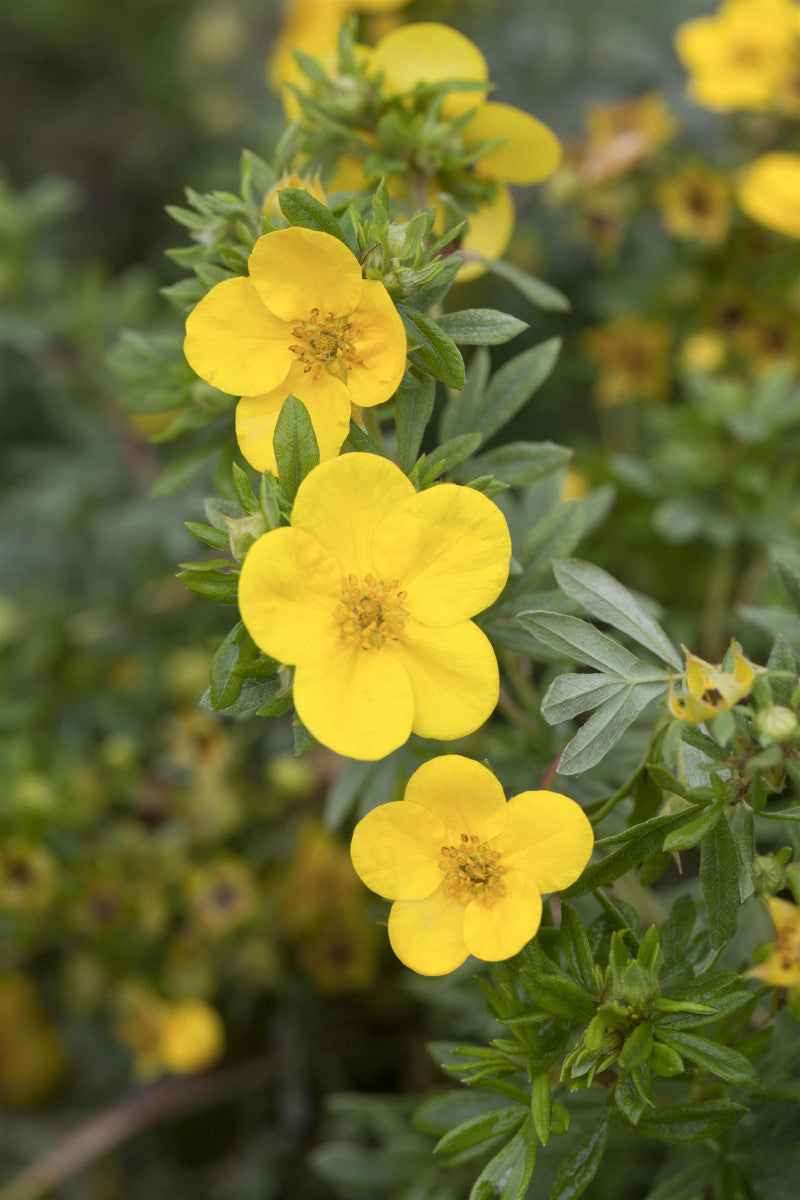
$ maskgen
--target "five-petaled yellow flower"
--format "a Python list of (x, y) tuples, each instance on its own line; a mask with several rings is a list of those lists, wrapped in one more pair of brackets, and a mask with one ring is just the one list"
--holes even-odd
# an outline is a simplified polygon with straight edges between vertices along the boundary
[(543, 896), (574, 883), (589, 860), (593, 846), (593, 828), (580, 807), (568, 797), (548, 791), (527, 791), (506, 802), (500, 782), (485, 766), (459, 755), (449, 755), (427, 761), (410, 779), (403, 800), (380, 805), (361, 820), (354, 831), (351, 854), (356, 871), (369, 888), (393, 902), (387, 927), (392, 948), (403, 963), (422, 975), (441, 975), (456, 969), (470, 954), (490, 962), (505, 959), (519, 952), (539, 929)]
[(214, 286), (187, 318), (184, 348), (187, 360), (200, 377), (225, 392), (242, 395), (236, 414), (236, 433), (242, 453), (256, 469), (276, 471), (273, 436), (282, 405), (291, 393), (307, 407), (323, 460), (336, 455), (348, 433), (352, 405), (370, 407), (388, 400), (397, 388), (405, 370), (407, 343), (402, 321), (382, 282), (363, 279), (357, 259), (343, 243), (331, 235), (298, 227), (270, 232), (258, 239), (248, 260), (249, 276), (227, 279)]
[(671, 688), (669, 699), (670, 710), (675, 717), (690, 723), (704, 722), (714, 717), (718, 712), (730, 709), (749, 693), (754, 679), (754, 668), (740, 653), (734, 642), (731, 647), (734, 664), (733, 672), (726, 672), (685, 650), (686, 662), (685, 678), (686, 696), (680, 700)]
[[(473, 90), (452, 90), (445, 96), (441, 110), (444, 117), (454, 118), (472, 109), (476, 110), (460, 133), (465, 149), (479, 142), (497, 142), (475, 164), (475, 174), (498, 185), (495, 199), (469, 214), (469, 228), (461, 243), (466, 262), (459, 274), (460, 282), (479, 275), (485, 270), (475, 256), (499, 258), (506, 249), (513, 230), (515, 215), (511, 194), (505, 184), (531, 184), (540, 182), (555, 172), (561, 157), (561, 144), (553, 132), (537, 118), (513, 106), (486, 100), (485, 86)], [(488, 66), (479, 48), (457, 30), (436, 22), (420, 22), (397, 28), (379, 41), (372, 54), (370, 63), (382, 73), (382, 87), (395, 95), (418, 87), (450, 81), (474, 81), (479, 85), (488, 83)], [(431, 183), (431, 202), (437, 198), (439, 187)]]
[(766, 898), (776, 935), (775, 943), (767, 958), (748, 973), (776, 987), (800, 989), (800, 908), (786, 901), (771, 896)]
[(772, 152), (757, 159), (742, 173), (737, 190), (737, 199), (741, 207), (750, 218), (771, 229), (790, 237), (800, 238), (800, 155), (787, 152)]
[(299, 485), (290, 525), (267, 533), (253, 544), (244, 562), (239, 585), (239, 604), (243, 622), (259, 648), (282, 663), (295, 665), (294, 702), (299, 717), (318, 740), (340, 754), (366, 760), (380, 759), (404, 743), (412, 731), (425, 737), (448, 739), (468, 735), (484, 723), (497, 703), (499, 689), (498, 666), (490, 641), (470, 619), (491, 604), (501, 592), (508, 574), (511, 548), (507, 525), (501, 511), (479, 491), (443, 483), (417, 494), (406, 476), (390, 460), (364, 453), (347, 454), (318, 466)]

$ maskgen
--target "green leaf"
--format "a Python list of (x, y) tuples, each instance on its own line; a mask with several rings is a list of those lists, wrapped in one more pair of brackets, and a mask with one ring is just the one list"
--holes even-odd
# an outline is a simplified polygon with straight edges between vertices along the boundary
[(624, 1069), (620, 1069), (614, 1091), (614, 1100), (618, 1110), (632, 1125), (636, 1126), (647, 1107), (646, 1103), (637, 1090), (634, 1085), (631, 1073)]
[(673, 645), (659, 625), (644, 610), (632, 594), (608, 573), (595, 565), (578, 559), (558, 559), (553, 562), (553, 568), (558, 582), (564, 592), (577, 601), (594, 617), (626, 634), (661, 660), (681, 670), (682, 663)]
[(337, 220), (328, 209), (304, 189), (285, 187), (278, 192), (278, 200), (282, 213), (290, 225), (323, 232), (346, 244), (345, 237)]
[(731, 1083), (756, 1088), (760, 1086), (760, 1079), (751, 1062), (741, 1053), (731, 1048), (705, 1038), (673, 1029), (658, 1028), (658, 1039), (682, 1056), (698, 1066)]
[(608, 1137), (608, 1114), (604, 1111), (598, 1121), (581, 1140), (578, 1144), (561, 1162), (555, 1182), (550, 1194), (550, 1200), (574, 1200), (583, 1194), (596, 1175), (604, 1154)]
[(712, 948), (717, 949), (726, 943), (734, 932), (739, 904), (739, 863), (735, 845), (727, 820), (720, 820), (701, 843), (700, 875), (709, 918), (709, 931)]
[(400, 467), (406, 474), (412, 469), (416, 461), (425, 431), (432, 415), (435, 401), (435, 381), (426, 377), (422, 382), (404, 380), (396, 394), (395, 401), (395, 414), (398, 460)]
[(550, 442), (512, 442), (489, 451), (477, 458), (472, 466), (482, 474), (492, 474), (512, 486), (521, 486), (533, 483), (564, 468), (574, 453), (569, 449)]
[(772, 549), (771, 556), (783, 585), (788, 595), (796, 607), (800, 610), (800, 556), (786, 547), (780, 547)]
[(428, 374), (454, 388), (461, 388), (465, 382), (465, 371), (463, 359), (454, 342), (434, 321), (415, 309), (405, 304), (399, 304), (398, 310), (403, 321), (409, 341), (409, 346), (414, 348), (408, 356)]
[(504, 279), (510, 283), (533, 304), (544, 311), (561, 312), (569, 312), (571, 306), (566, 296), (550, 285), (523, 271), (504, 260), (493, 260), (481, 257), (480, 260), (488, 271)]
[(438, 447), (425, 458), (419, 481), (419, 487), (423, 490), (431, 485), (440, 476), (471, 456), (482, 440), (480, 433), (461, 435)]
[(516, 1104), (495, 1109), (468, 1119), (442, 1136), (434, 1148), (434, 1153), (444, 1155), (458, 1153), (496, 1138), (510, 1135), (518, 1129), (526, 1115), (525, 1109)]
[(759, 817), (774, 820), (784, 820), (793, 822), (800, 821), (800, 806), (793, 806), (782, 810), (771, 811), (761, 810), (758, 815)]
[(491, 309), (479, 308), (462, 310), (437, 317), (436, 322), (456, 344), (484, 346), (502, 344), (512, 339), (528, 327), (528, 324), (509, 314)]
[(484, 411), (484, 393), (488, 382), (491, 362), (489, 354), (485, 349), (480, 349), (473, 355), (466, 373), (466, 382), (461, 392), (452, 392), (442, 415), (440, 426), (440, 436), (446, 439), (465, 433), (481, 431), (483, 423), (482, 419)]
[(592, 666), (627, 683), (651, 682), (657, 677), (668, 681), (669, 677), (666, 673), (659, 675), (651, 665), (638, 658), (613, 639), (582, 619), (564, 614), (537, 610), (519, 614), (518, 621), (537, 639), (567, 659)]
[(235, 463), (232, 463), (232, 477), (235, 494), (246, 514), (255, 514), (260, 512), (259, 502), (254, 493), (246, 472)]
[(567, 903), (561, 905), (561, 921), (560, 932), (562, 948), (573, 973), (582, 987), (591, 994), (595, 994), (597, 986), (594, 976), (594, 962), (588, 938), (582, 922), (575, 909)]
[(216, 711), (225, 716), (250, 716), (261, 711), (264, 706), (268, 705), (281, 690), (282, 686), (281, 680), (278, 675), (266, 678), (249, 678), (244, 680), (239, 696), (233, 703), (224, 708), (215, 708), (211, 701), (209, 688), (200, 701), (202, 707)]
[(172, 493), (188, 484), (200, 470), (218, 452), (218, 446), (204, 443), (170, 462), (157, 476), (148, 489), (148, 497), (152, 499), (161, 497)]
[(490, 1161), (481, 1173), (470, 1192), (469, 1200), (485, 1200), (496, 1195), (501, 1200), (523, 1200), (535, 1166), (536, 1143), (531, 1126), (531, 1118), (527, 1117), (520, 1131)]
[(542, 1145), (546, 1145), (549, 1139), (551, 1130), (552, 1101), (550, 1080), (547, 1072), (541, 1072), (535, 1076), (533, 1081), (531, 1103), (531, 1114), (534, 1127), (537, 1136)]
[(627, 840), (620, 848), (599, 862), (589, 865), (575, 883), (560, 892), (561, 898), (570, 898), (584, 895), (599, 887), (608, 886), (657, 849), (661, 849), (665, 835), (690, 819), (692, 815), (691, 811), (677, 813), (655, 818), (626, 832)]
[(274, 432), (273, 444), (281, 487), (289, 500), (293, 502), (302, 479), (320, 462), (318, 445), (309, 414), (302, 402), (290, 394), (283, 403)]
[(296, 758), (301, 756), (307, 753), (317, 745), (317, 739), (312, 735), (299, 718), (296, 715), (292, 722), (293, 742), (293, 753)]
[(645, 1111), (636, 1125), (641, 1133), (657, 1139), (682, 1144), (716, 1137), (724, 1129), (739, 1121), (748, 1111), (746, 1107), (728, 1100), (711, 1100)]
[(413, 1112), (412, 1121), (415, 1128), (421, 1132), (440, 1138), (456, 1127), (473, 1118), (504, 1106), (501, 1097), (494, 1093), (476, 1088), (467, 1090), (450, 1088), (424, 1100)]
[(653, 1033), (649, 1024), (644, 1023), (637, 1026), (626, 1039), (618, 1057), (619, 1064), (623, 1067), (630, 1070), (648, 1061), (653, 1045)]
[(260, 677), (276, 674), (277, 664), (270, 660), (261, 660), (259, 651), (240, 620), (228, 633), (212, 659), (209, 673), (210, 685), (209, 692), (211, 702), (215, 710), (227, 708), (238, 699), (249, 668), (253, 668), (251, 673)]
[(549, 687), (542, 701), (541, 712), (547, 723), (553, 725), (569, 720), (578, 715), (598, 707), (621, 693), (628, 685), (618, 677), (596, 672), (594, 673), (578, 673), (558, 676)]
[(584, 531), (582, 500), (574, 499), (559, 504), (531, 529), (525, 538), (517, 556), (524, 569), (523, 579), (519, 587), (530, 587), (550, 570), (553, 559), (572, 550), (579, 541)]
[(581, 987), (569, 979), (547, 974), (529, 967), (522, 967), (520, 973), (521, 982), (531, 998), (543, 1011), (561, 1019), (582, 1024), (594, 1017), (597, 1002)]
[(696, 846), (713, 828), (727, 810), (729, 801), (727, 795), (701, 811), (697, 817), (686, 825), (668, 836), (665, 840), (663, 848), (666, 852), (683, 851)]
[(355, 422), (351, 420), (347, 443), (356, 451), (362, 453), (369, 453), (388, 458), (389, 456), (384, 446), (361, 426)]
[(239, 573), (223, 573), (198, 570), (185, 570), (178, 572), (177, 577), (189, 590), (201, 597), (214, 603), (227, 604), (236, 604), (238, 600), (238, 589)]
[(229, 551), (230, 547), (229, 537), (226, 533), (211, 526), (197, 522), (189, 521), (184, 523), (188, 531), (198, 540), (216, 549)]
[(592, 768), (611, 750), (650, 702), (665, 691), (661, 682), (630, 685), (618, 695), (608, 700), (596, 710), (565, 747), (559, 760), (558, 770), (561, 775), (579, 774)]

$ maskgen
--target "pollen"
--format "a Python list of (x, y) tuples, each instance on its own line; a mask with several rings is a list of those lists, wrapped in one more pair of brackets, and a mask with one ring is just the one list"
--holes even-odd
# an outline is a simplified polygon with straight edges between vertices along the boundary
[(401, 606), (407, 593), (398, 589), (400, 582), (396, 579), (386, 583), (368, 574), (362, 579), (353, 574), (347, 577), (335, 615), (341, 626), (342, 639), (359, 643), (364, 650), (380, 649), (387, 641), (397, 641), (400, 637), (408, 614)]
[(303, 364), (305, 373), (311, 373), (316, 380), (324, 371), (344, 381), (354, 365), (364, 365), (363, 360), (358, 357), (354, 345), (354, 331), (351, 323), (344, 317), (336, 318), (329, 312), (323, 315), (315, 307), (311, 312), (308, 321), (300, 323), (292, 329), (292, 334), (298, 341), (289, 347), (299, 358)]
[(490, 907), (507, 893), (501, 877), (506, 873), (499, 854), (474, 835), (462, 834), (458, 845), (442, 846), (439, 869), (445, 872), (445, 894), (464, 906), (476, 899), (485, 906)]

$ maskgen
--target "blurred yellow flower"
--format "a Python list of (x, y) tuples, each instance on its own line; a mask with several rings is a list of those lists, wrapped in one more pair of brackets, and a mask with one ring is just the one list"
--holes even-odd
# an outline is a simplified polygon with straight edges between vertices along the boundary
[(539, 929), (543, 894), (556, 891), (574, 882), (588, 862), (593, 848), (593, 829), (580, 807), (568, 797), (548, 791), (527, 791), (506, 802), (500, 782), (485, 766), (461, 756), (448, 754), (425, 763), (410, 779), (403, 800), (378, 806), (359, 822), (352, 837), (351, 854), (355, 869), (369, 888), (394, 902), (389, 917), (389, 939), (397, 958), (422, 975), (443, 975), (460, 966), (470, 954), (489, 961), (507, 959), (520, 951)]
[(404, 743), (411, 732), (444, 740), (470, 734), (486, 720), (498, 702), (498, 669), (491, 643), (470, 619), (498, 597), (508, 575), (511, 545), (505, 518), (493, 503), (476, 490), (444, 483), (419, 493), (399, 468), (385, 458), (358, 452), (316, 466), (299, 487), (289, 527), (266, 532), (248, 551), (239, 582), (239, 605), (243, 621), (257, 645), (278, 661), (295, 665), (294, 702), (299, 717), (318, 740), (340, 754), (367, 760), (382, 758)]
[(187, 360), (200, 377), (224, 391), (242, 394), (236, 413), (236, 433), (243, 456), (258, 470), (277, 471), (272, 438), (286, 396), (293, 393), (308, 409), (323, 460), (337, 455), (348, 433), (352, 403), (362, 407), (378, 405), (393, 396), (405, 371), (407, 344), (403, 323), (382, 282), (363, 279), (359, 262), (344, 244), (331, 235), (298, 227), (271, 232), (258, 239), (249, 258), (249, 276), (227, 279), (213, 287), (187, 318), (184, 348)]
[(190, 877), (189, 884), (193, 922), (208, 934), (219, 935), (239, 926), (251, 917), (255, 909), (256, 895), (249, 868), (244, 862), (232, 857), (224, 857), (206, 866), (196, 868)]
[(656, 402), (664, 398), (668, 388), (669, 378), (667, 367), (671, 337), (662, 325), (631, 316), (618, 318), (588, 331), (584, 339), (585, 350), (599, 366), (600, 373), (595, 385), (595, 394), (602, 405), (611, 407), (638, 400)]
[(574, 499), (582, 498), (587, 494), (589, 487), (585, 474), (577, 468), (569, 467), (565, 473), (562, 482), (559, 497), (560, 502), (565, 502)]
[(689, 90), (694, 99), (706, 107), (722, 111), (741, 109), (761, 111), (780, 106), (780, 96), (789, 79), (797, 72), (798, 34), (798, 6), (790, 0), (727, 0), (713, 16), (696, 18), (679, 26), (674, 39), (678, 55), (690, 73)]
[(684, 648), (686, 661), (684, 682), (686, 695), (681, 699), (675, 695), (674, 686), (670, 688), (669, 707), (675, 718), (691, 723), (707, 721), (721, 711), (733, 708), (751, 689), (755, 674), (752, 666), (740, 653), (733, 641), (730, 647), (734, 664), (733, 671), (723, 671), (720, 664), (715, 666), (694, 655)]
[(375, 17), (385, 16), (405, 7), (411, 0), (287, 0), (283, 26), (276, 40), (268, 61), (268, 79), (274, 89), (279, 91), (286, 82), (295, 82), (303, 77), (294, 57), (294, 50), (315, 57), (335, 49), (340, 26), (353, 11)]
[(677, 175), (662, 182), (657, 189), (657, 197), (668, 232), (677, 238), (690, 238), (708, 245), (717, 245), (726, 239), (730, 225), (732, 203), (731, 186), (723, 176), (701, 165), (686, 165)]
[(756, 159), (740, 176), (737, 191), (737, 199), (740, 206), (749, 217), (768, 228), (791, 237), (800, 238), (800, 155), (784, 152), (774, 152)]
[(215, 1063), (225, 1051), (225, 1030), (221, 1019), (214, 1008), (201, 1000), (188, 1000), (165, 1007), (161, 1015), (158, 1036), (158, 1056), (164, 1069), (169, 1072), (182, 1075), (193, 1074), (206, 1069)]
[(63, 1079), (66, 1065), (64, 1045), (58, 1030), (49, 1019), (40, 1003), (33, 983), (24, 974), (15, 973), (0, 976), (0, 1106), (7, 1108), (26, 1108), (48, 1101)]
[(56, 871), (55, 861), (44, 847), (34, 843), (16, 839), (9, 839), (0, 851), (0, 910), (4, 907), (23, 912), (37, 912), (47, 907), (53, 895)]
[(737, 331), (736, 345), (751, 362), (754, 374), (758, 375), (770, 370), (780, 363), (797, 363), (799, 349), (797, 333), (791, 322), (784, 316), (776, 313), (755, 315), (751, 318), (745, 320)]
[(583, 144), (569, 152), (570, 163), (583, 184), (592, 187), (600, 186), (620, 178), (640, 163), (650, 157), (675, 135), (677, 124), (664, 97), (656, 90), (637, 97), (605, 105), (592, 105), (587, 113), (586, 122), (587, 137)]
[(773, 986), (800, 990), (800, 908), (793, 904), (773, 896), (765, 897), (775, 929), (776, 939), (772, 950), (764, 961), (747, 973), (761, 979)]
[(295, 188), (303, 190), (324, 205), (326, 201), (326, 197), (317, 175), (308, 177), (297, 173), (285, 173), (267, 194), (263, 204), (263, 214), (269, 221), (280, 221), (284, 219), (279, 202), (279, 192), (285, 188)]
[(377, 940), (374, 924), (369, 922), (360, 908), (349, 911), (336, 911), (320, 918), (313, 928), (305, 933), (298, 947), (298, 964), (318, 989), (325, 994), (338, 995), (366, 989), (374, 982), (378, 967)]
[(317, 821), (308, 821), (301, 830), (296, 853), (282, 881), (282, 925), (286, 932), (293, 935), (310, 930), (326, 915), (355, 909), (362, 903), (364, 892), (353, 875), (347, 849)]
[(722, 366), (727, 355), (727, 346), (725, 338), (718, 332), (714, 330), (701, 330), (689, 336), (683, 344), (680, 353), (681, 364), (686, 370), (699, 372), (712, 373)]

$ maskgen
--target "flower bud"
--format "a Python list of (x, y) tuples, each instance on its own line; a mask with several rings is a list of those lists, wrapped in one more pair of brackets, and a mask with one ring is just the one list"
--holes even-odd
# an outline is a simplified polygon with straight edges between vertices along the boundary
[(794, 737), (798, 731), (798, 722), (795, 713), (785, 706), (775, 705), (760, 712), (757, 717), (756, 724), (760, 737), (761, 744), (766, 746), (776, 742), (784, 742)]

